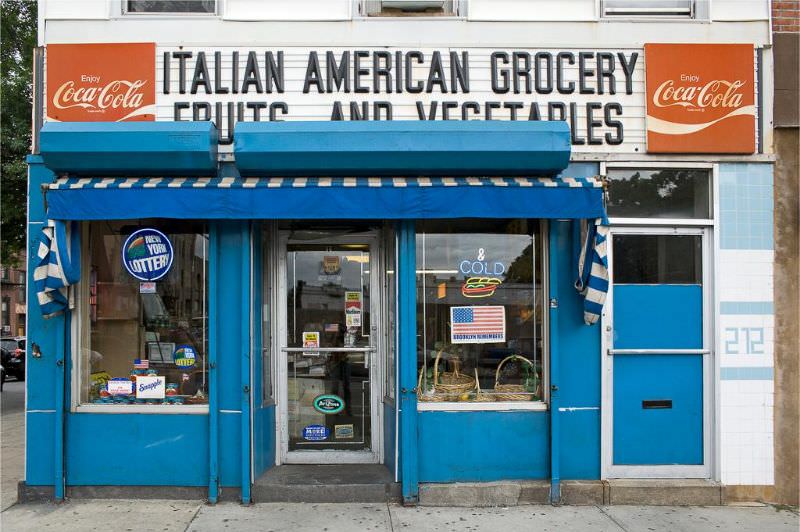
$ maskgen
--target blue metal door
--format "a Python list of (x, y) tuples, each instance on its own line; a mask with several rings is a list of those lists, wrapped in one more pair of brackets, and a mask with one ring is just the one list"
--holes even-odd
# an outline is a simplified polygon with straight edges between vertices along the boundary
[(612, 311), (610, 348), (612, 411), (612, 469), (616, 468), (618, 476), (673, 476), (686, 476), (686, 466), (704, 466), (704, 359), (706, 352), (704, 338), (703, 233), (689, 230), (681, 233), (673, 232), (649, 233), (635, 232), (615, 233), (612, 238)]

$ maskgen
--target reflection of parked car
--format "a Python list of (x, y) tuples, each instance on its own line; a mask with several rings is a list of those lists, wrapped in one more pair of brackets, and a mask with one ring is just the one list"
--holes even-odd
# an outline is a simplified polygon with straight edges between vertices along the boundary
[(25, 376), (25, 337), (8, 337), (0, 339), (0, 345), (2, 348), (2, 366), (7, 376), (12, 376), (19, 380), (24, 380)]

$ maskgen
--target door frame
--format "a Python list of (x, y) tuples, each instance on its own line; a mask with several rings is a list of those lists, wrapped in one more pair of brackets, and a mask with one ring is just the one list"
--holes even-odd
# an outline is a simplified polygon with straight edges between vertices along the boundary
[[(601, 317), (601, 469), (601, 478), (607, 479), (620, 478), (693, 478), (710, 479), (714, 470), (714, 447), (716, 422), (714, 405), (715, 393), (714, 291), (712, 284), (714, 278), (712, 249), (714, 241), (711, 227), (660, 226), (643, 225), (637, 226), (611, 227), (608, 240), (608, 257), (609, 289)], [(702, 270), (703, 350), (708, 351), (703, 355), (703, 465), (613, 465), (613, 356), (608, 351), (613, 348), (613, 243), (615, 234), (668, 235), (699, 235), (702, 239)]]
[(276, 465), (287, 464), (338, 464), (383, 463), (383, 414), (382, 410), (384, 359), (386, 345), (383, 336), (383, 306), (380, 279), (385, 266), (382, 262), (380, 250), (380, 231), (376, 229), (357, 234), (307, 241), (308, 243), (353, 244), (368, 243), (370, 252), (370, 310), (371, 316), (370, 345), (373, 349), (370, 361), (370, 430), (371, 438), (369, 451), (288, 451), (288, 388), (287, 353), (284, 349), (287, 330), (287, 246), (289, 242), (289, 230), (279, 230), (275, 250), (276, 289), (272, 294), (274, 314), (272, 341), (272, 357), (276, 406)]

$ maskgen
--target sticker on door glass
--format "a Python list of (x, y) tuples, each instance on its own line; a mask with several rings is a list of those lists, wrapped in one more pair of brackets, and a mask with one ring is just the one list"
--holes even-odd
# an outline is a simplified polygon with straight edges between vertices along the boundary
[(330, 433), (330, 429), (323, 425), (314, 424), (316, 425), (309, 425), (303, 428), (302, 432), (302, 436), (304, 440), (311, 441), (324, 441), (329, 437)]
[(362, 324), (362, 308), (361, 293), (357, 291), (345, 291), (345, 309), (346, 327), (360, 327)]
[(456, 344), (479, 343), (496, 343), (505, 342), (505, 306), (455, 306), (450, 308), (451, 336), (451, 343)]
[(325, 275), (335, 275), (339, 273), (341, 268), (341, 261), (339, 256), (324, 256), (322, 263), (322, 273)]
[[(320, 335), (319, 331), (305, 331), (302, 336), (303, 344), (303, 348), (319, 349), (320, 345)], [(320, 352), (314, 351), (304, 352), (303, 355), (306, 356), (318, 356)]]
[(344, 409), (345, 403), (343, 399), (336, 395), (330, 394), (322, 394), (314, 398), (313, 405), (314, 409), (323, 414), (336, 414), (340, 412)]
[(132, 276), (141, 281), (157, 281), (166, 275), (170, 269), (173, 261), (173, 247), (167, 236), (155, 229), (146, 228), (135, 231), (127, 238), (122, 249), (123, 266)]
[(175, 365), (182, 369), (187, 370), (194, 368), (197, 358), (196, 353), (193, 347), (188, 345), (179, 345), (173, 353), (173, 360)]
[(342, 425), (334, 425), (334, 434), (336, 439), (354, 439), (354, 424), (344, 424)]

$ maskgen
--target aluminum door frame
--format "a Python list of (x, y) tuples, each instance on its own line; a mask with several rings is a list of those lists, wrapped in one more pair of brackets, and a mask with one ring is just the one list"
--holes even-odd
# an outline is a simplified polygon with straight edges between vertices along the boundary
[(370, 345), (373, 349), (370, 362), (370, 451), (288, 451), (288, 385), (287, 352), (283, 350), (285, 346), (287, 333), (287, 246), (289, 242), (289, 231), (279, 230), (277, 244), (276, 289), (273, 293), (273, 312), (277, 319), (273, 321), (273, 358), (274, 392), (277, 404), (276, 413), (276, 465), (287, 464), (336, 464), (383, 463), (383, 416), (382, 409), (384, 357), (386, 346), (383, 339), (381, 305), (380, 275), (384, 268), (380, 255), (380, 234), (379, 230), (369, 231), (352, 236), (340, 236), (306, 242), (335, 245), (342, 244), (368, 244), (370, 256), (370, 310), (371, 316)]
[[(626, 478), (691, 478), (710, 479), (714, 470), (714, 448), (715, 420), (713, 404), (715, 393), (714, 370), (715, 366), (714, 329), (713, 266), (712, 247), (713, 241), (710, 227), (625, 226), (611, 228), (608, 240), (609, 290), (601, 318), (601, 395), (602, 399), (601, 416), (601, 479)], [(626, 356), (609, 354), (613, 346), (613, 249), (614, 235), (690, 235), (701, 236), (702, 283), (703, 343), (703, 373), (703, 465), (613, 465), (613, 356)]]

